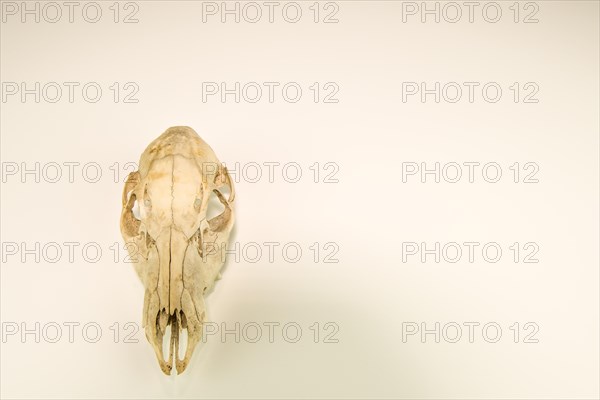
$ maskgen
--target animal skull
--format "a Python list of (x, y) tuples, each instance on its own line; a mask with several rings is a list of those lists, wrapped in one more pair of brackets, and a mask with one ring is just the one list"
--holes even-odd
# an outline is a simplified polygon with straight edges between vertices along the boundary
[[(222, 251), (214, 251), (226, 246), (234, 221), (233, 203), (234, 199), (234, 188), (226, 169), (219, 161), (211, 148), (190, 127), (171, 127), (149, 145), (140, 157), (139, 170), (129, 174), (123, 193), (120, 225), (122, 235), (136, 271), (145, 288), (143, 323), (147, 339), (153, 347), (162, 371), (170, 375), (175, 357), (177, 374), (184, 371), (202, 334), (202, 327), (205, 317), (204, 295), (213, 285), (225, 260)], [(206, 217), (211, 193), (215, 194), (224, 208), (221, 214), (212, 218)], [(188, 339), (184, 359), (179, 360), (179, 334), (186, 328)], [(163, 358), (163, 338), (169, 325), (172, 329), (168, 361)], [(223, 193), (224, 187), (231, 191), (227, 200)]]

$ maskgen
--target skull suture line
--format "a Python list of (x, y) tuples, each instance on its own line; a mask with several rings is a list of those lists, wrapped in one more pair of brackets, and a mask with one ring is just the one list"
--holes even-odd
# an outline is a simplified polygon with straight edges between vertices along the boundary
[[(143, 323), (147, 339), (153, 347), (162, 370), (166, 375), (171, 373), (174, 356), (177, 373), (182, 373), (188, 364), (195, 347), (201, 338), (205, 314), (204, 295), (213, 285), (224, 262), (223, 249), (227, 242), (234, 222), (234, 214), (232, 206), (234, 199), (234, 187), (226, 169), (219, 161), (211, 148), (190, 127), (172, 127), (152, 142), (141, 155), (138, 171), (130, 173), (123, 191), (121, 221), (121, 232), (138, 275), (145, 288)], [(220, 215), (211, 218), (207, 214), (211, 192), (215, 194), (224, 208)], [(179, 360), (179, 334), (186, 328), (188, 339), (184, 359)], [(163, 351), (163, 338), (169, 325), (171, 329), (169, 357), (165, 361)], [(230, 193), (226, 200), (222, 190), (227, 188)]]

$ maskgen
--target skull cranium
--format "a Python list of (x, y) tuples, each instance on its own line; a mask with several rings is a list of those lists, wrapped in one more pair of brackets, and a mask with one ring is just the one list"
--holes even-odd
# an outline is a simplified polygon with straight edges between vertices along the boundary
[[(226, 246), (234, 221), (233, 205), (235, 189), (226, 169), (219, 161), (211, 148), (190, 127), (171, 127), (150, 144), (140, 157), (139, 170), (129, 174), (123, 191), (121, 221), (121, 231), (136, 271), (145, 288), (143, 323), (147, 339), (153, 346), (161, 368), (166, 375), (171, 373), (174, 356), (177, 373), (183, 373), (202, 334), (202, 325), (205, 319), (204, 295), (213, 285), (224, 262), (223, 252), (214, 250)], [(222, 213), (211, 218), (207, 213), (212, 192), (224, 208)], [(179, 334), (187, 328), (187, 346), (183, 360), (179, 359)], [(171, 335), (169, 357), (165, 361), (163, 351), (163, 339), (171, 325)], [(227, 199), (223, 193), (226, 189), (230, 191)]]

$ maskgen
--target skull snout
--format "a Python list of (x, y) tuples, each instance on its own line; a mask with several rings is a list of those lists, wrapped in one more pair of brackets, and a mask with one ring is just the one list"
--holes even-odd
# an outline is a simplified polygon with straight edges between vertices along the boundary
[[(159, 265), (156, 289), (148, 300), (146, 335), (154, 349), (163, 373), (170, 374), (175, 361), (177, 373), (182, 373), (186, 368), (201, 333), (201, 328), (204, 312), (198, 309), (197, 305), (203, 307), (203, 300), (194, 302), (190, 293), (184, 286), (183, 271), (186, 253), (190, 244), (190, 239), (174, 226), (170, 226), (162, 231), (156, 239), (156, 249), (158, 253)], [(179, 360), (179, 347), (182, 330), (186, 330), (188, 339), (183, 360)], [(164, 339), (170, 325), (170, 339), (168, 356), (165, 360)]]

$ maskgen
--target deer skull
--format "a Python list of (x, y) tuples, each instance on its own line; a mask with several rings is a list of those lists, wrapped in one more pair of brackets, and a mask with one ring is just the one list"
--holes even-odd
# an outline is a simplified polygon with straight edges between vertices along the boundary
[[(232, 205), (234, 198), (234, 188), (226, 169), (219, 161), (211, 148), (190, 127), (172, 127), (152, 142), (141, 155), (138, 171), (129, 174), (123, 193), (120, 225), (122, 235), (136, 271), (145, 288), (143, 321), (146, 337), (153, 347), (162, 370), (166, 375), (171, 373), (174, 356), (177, 374), (184, 371), (202, 334), (202, 325), (205, 319), (204, 295), (213, 285), (225, 260), (223, 255), (234, 221)], [(224, 208), (222, 213), (211, 218), (207, 213), (210, 199), (213, 193)], [(183, 360), (179, 360), (179, 334), (187, 329), (187, 346)], [(169, 325), (171, 329), (169, 357), (165, 360), (163, 352), (163, 339)], [(229, 189), (229, 197), (225, 198), (224, 189)]]

